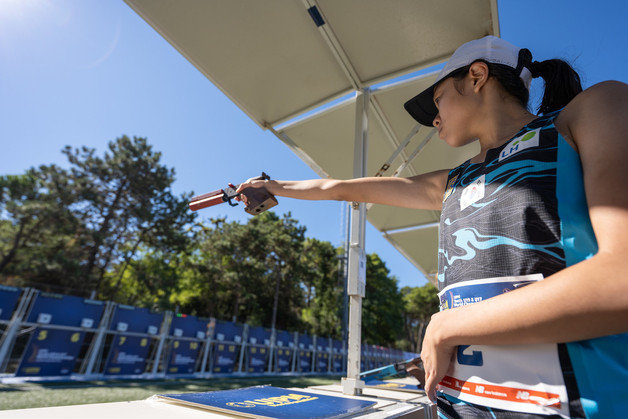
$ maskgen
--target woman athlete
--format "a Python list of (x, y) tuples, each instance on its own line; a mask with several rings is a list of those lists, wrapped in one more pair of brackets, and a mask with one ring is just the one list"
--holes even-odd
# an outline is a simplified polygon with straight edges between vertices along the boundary
[[(321, 179), (301, 181), (247, 181), (239, 188), (265, 187), (271, 194), (299, 199), (355, 201), (441, 211), (438, 258), (441, 311), (431, 317), (422, 346), (421, 357), (425, 371), (425, 391), (437, 405), (441, 417), (622, 417), (628, 413), (628, 190), (628, 84), (609, 80), (582, 91), (577, 73), (562, 60), (533, 61), (530, 52), (491, 36), (469, 42), (458, 48), (430, 88), (408, 101), (404, 107), (419, 123), (437, 128), (441, 140), (456, 148), (479, 140), (480, 153), (458, 167), (406, 178)], [(528, 112), (529, 84), (532, 77), (542, 77), (546, 85), (538, 116)]]

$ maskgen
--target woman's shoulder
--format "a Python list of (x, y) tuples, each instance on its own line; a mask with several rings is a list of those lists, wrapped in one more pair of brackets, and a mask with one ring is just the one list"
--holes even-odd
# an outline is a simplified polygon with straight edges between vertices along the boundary
[(600, 116), (605, 118), (615, 113), (623, 113), (628, 104), (628, 84), (618, 81), (610, 80), (598, 83), (588, 88), (580, 93), (569, 102), (560, 112), (555, 120), (556, 129), (577, 149), (579, 140), (577, 132), (582, 130), (584, 125), (590, 125), (596, 122), (600, 122)]

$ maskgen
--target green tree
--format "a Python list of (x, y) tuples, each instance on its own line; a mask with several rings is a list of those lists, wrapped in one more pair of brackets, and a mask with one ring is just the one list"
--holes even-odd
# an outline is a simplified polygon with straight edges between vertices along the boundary
[(342, 306), (343, 284), (338, 281), (338, 250), (333, 247), (331, 243), (314, 239), (307, 239), (305, 243), (301, 263), (306, 271), (302, 277), (303, 281), (302, 285), (306, 291), (305, 306), (302, 311), (301, 315), (308, 328), (308, 332), (320, 336), (330, 336), (336, 338), (341, 338)]
[(212, 316), (263, 325), (271, 326), (276, 287), (279, 282), (279, 303), (277, 309), (277, 327), (292, 329), (302, 327), (300, 315), (303, 304), (302, 278), (307, 272), (301, 264), (305, 228), (288, 214), (280, 217), (272, 212), (266, 212), (250, 219), (244, 224), (218, 219), (212, 220), (212, 227), (203, 226), (198, 233), (195, 248), (181, 263), (182, 268), (180, 288), (173, 297), (173, 301), (183, 309), (194, 314)]
[(58, 170), (58, 175), (49, 179), (41, 169), (30, 169), (23, 175), (10, 175), (0, 176), (0, 261), (0, 276), (7, 282), (22, 285), (26, 282), (47, 291), (63, 291), (62, 285), (71, 285), (67, 281), (63, 284), (61, 278), (75, 278), (80, 269), (80, 236), (76, 235), (81, 226), (69, 209), (72, 199), (60, 186), (67, 182), (63, 171)]
[(415, 352), (420, 352), (423, 335), (432, 315), (438, 311), (439, 307), (438, 290), (432, 284), (428, 283), (421, 287), (406, 287), (402, 288), (401, 292), (403, 296), (404, 310), (404, 324), (405, 338), (409, 344), (408, 350)]
[[(187, 210), (187, 196), (174, 196), (169, 188), (174, 180), (174, 171), (160, 163), (161, 156), (142, 138), (130, 138), (123, 136), (110, 143), (103, 157), (98, 156), (95, 149), (84, 147), (73, 150), (67, 146), (63, 151), (69, 162), (69, 170), (52, 165), (30, 169), (22, 176), (3, 176), (0, 180), (0, 258), (0, 274), (20, 285), (27, 283), (43, 288), (54, 286), (86, 295), (90, 290), (107, 291), (100, 296), (106, 297), (115, 292), (126, 269), (138, 250), (144, 248), (168, 254), (182, 252), (190, 243), (185, 226), (193, 222), (195, 215)], [(111, 283), (103, 284), (105, 276), (113, 278)], [(111, 275), (111, 269), (115, 265), (118, 275)]]
[(399, 291), (396, 278), (390, 276), (390, 271), (377, 254), (368, 254), (367, 258), (366, 287), (365, 299), (363, 300), (362, 331), (363, 340), (368, 344), (389, 345), (394, 345), (403, 328), (403, 310), (402, 297)]

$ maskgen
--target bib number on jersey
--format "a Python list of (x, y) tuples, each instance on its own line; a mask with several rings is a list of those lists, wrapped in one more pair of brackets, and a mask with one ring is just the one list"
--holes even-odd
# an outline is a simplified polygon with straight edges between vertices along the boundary
[[(564, 417), (569, 417), (567, 392), (562, 373), (556, 344), (531, 344), (527, 345), (459, 345), (449, 373), (440, 383), (440, 391), (468, 402), (484, 406), (535, 414), (558, 414)], [(458, 307), (479, 302), (543, 279), (541, 274), (494, 278), (469, 281), (450, 285), (442, 290), (439, 294), (441, 310)]]

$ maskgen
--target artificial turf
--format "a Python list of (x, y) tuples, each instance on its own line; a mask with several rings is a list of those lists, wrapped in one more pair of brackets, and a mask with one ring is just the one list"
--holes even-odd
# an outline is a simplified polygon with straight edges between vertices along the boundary
[(72, 405), (139, 400), (144, 399), (156, 394), (212, 391), (268, 384), (278, 387), (303, 387), (339, 383), (341, 377), (319, 376), (298, 377), (294, 376), (285, 376), (281, 377), (221, 378), (199, 379), (138, 380), (129, 381), (125, 380), (77, 382), (31, 382), (16, 384), (0, 384), (0, 410)]

